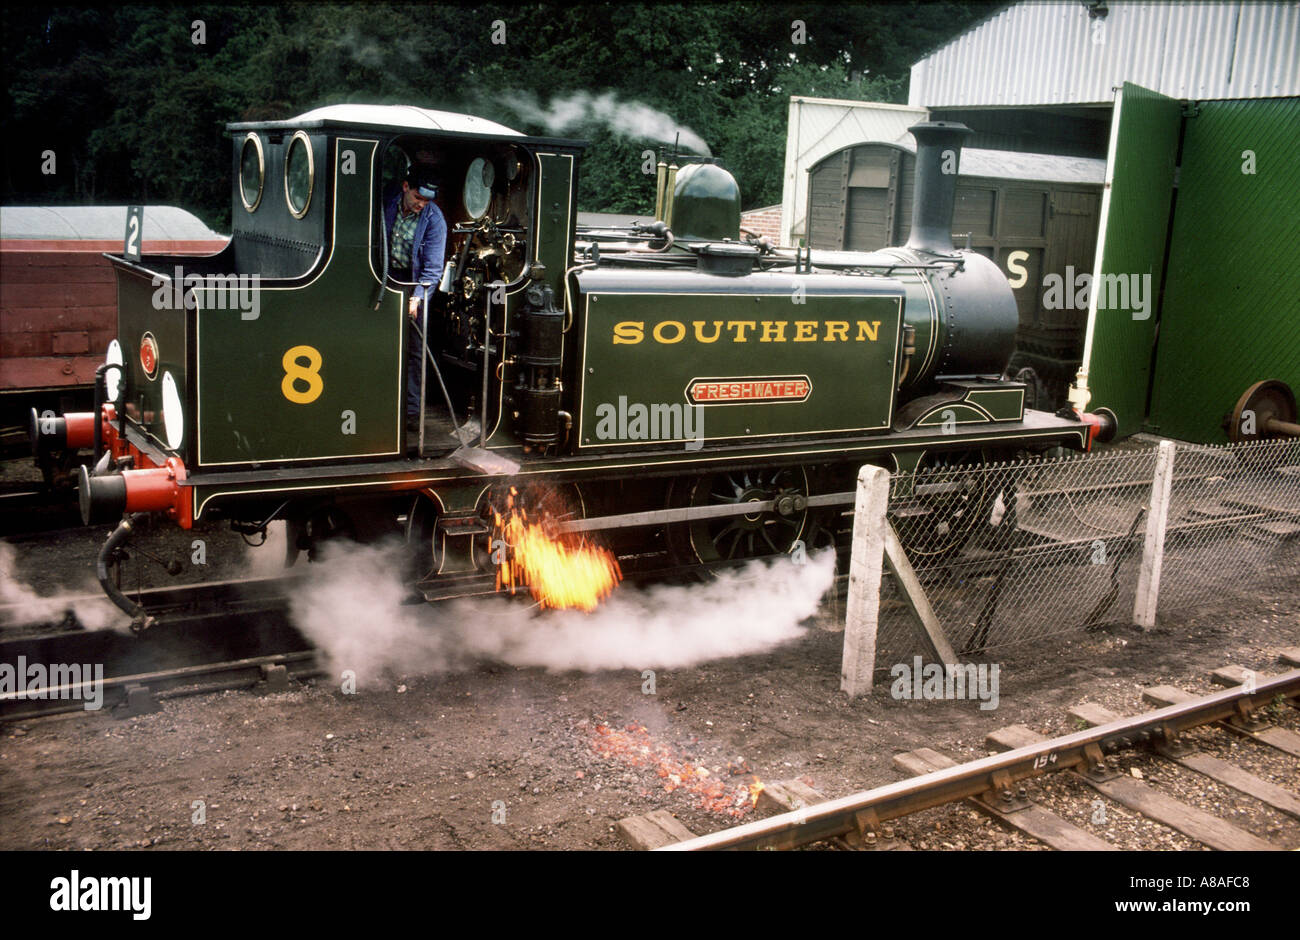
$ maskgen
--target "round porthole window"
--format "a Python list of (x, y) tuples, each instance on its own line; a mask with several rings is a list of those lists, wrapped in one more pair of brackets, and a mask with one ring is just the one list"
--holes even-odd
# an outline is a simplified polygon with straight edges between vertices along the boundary
[(264, 185), (265, 163), (262, 143), (257, 134), (250, 132), (246, 137), (241, 148), (240, 159), (240, 184), (241, 198), (245, 209), (251, 213), (260, 205)]
[(298, 131), (294, 135), (289, 144), (286, 157), (285, 170), (285, 190), (288, 206), (295, 218), (302, 218), (306, 213), (311, 199), (314, 182), (314, 162), (310, 140), (304, 132)]
[(463, 192), (463, 200), (466, 210), (473, 220), (484, 216), (490, 206), (495, 175), (493, 164), (482, 157), (473, 160), (469, 165), (466, 175)]

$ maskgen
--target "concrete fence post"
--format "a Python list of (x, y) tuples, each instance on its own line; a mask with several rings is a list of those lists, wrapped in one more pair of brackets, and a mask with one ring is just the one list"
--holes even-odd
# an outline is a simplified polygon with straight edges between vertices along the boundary
[(1162, 566), (1166, 528), (1172, 485), (1175, 450), (1174, 442), (1165, 440), (1159, 444), (1146, 524), (1144, 545), (1133, 615), (1133, 625), (1149, 630), (1154, 628)]
[(883, 468), (868, 465), (861, 468), (858, 476), (854, 517), (840, 688), (851, 697), (868, 694), (872, 691), (877, 638), (890, 474)]

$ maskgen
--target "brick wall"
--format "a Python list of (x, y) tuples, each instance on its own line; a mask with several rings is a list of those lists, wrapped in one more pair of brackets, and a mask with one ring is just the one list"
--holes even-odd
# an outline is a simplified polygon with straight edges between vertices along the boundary
[(782, 205), (775, 205), (741, 213), (741, 228), (751, 231), (760, 236), (767, 236), (774, 245), (779, 245), (781, 228), (782, 212)]

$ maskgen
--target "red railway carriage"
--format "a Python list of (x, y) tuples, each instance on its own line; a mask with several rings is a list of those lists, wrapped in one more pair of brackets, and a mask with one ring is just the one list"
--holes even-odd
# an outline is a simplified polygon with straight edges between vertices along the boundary
[[(127, 210), (125, 206), (94, 207), (0, 207), (0, 440), (5, 450), (28, 448), (27, 419), (31, 408), (59, 413), (91, 407), (93, 376), (117, 330), (116, 276), (102, 253), (122, 250)], [(219, 252), (228, 241), (185, 210), (170, 206), (147, 206), (144, 212), (143, 251), (154, 254), (200, 255)]]

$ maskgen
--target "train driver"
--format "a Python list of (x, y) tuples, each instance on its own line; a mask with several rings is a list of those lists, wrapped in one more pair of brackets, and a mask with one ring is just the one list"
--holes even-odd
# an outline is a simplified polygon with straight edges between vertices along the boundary
[(408, 172), (400, 191), (393, 196), (386, 207), (385, 219), (389, 234), (390, 272), (393, 279), (415, 283), (408, 305), (408, 337), (406, 414), (408, 427), (418, 422), (421, 366), (423, 353), (418, 324), (419, 313), (424, 295), (434, 291), (441, 276), (447, 241), (447, 225), (442, 212), (434, 201), (438, 194), (438, 183), (432, 169), (415, 163)]

